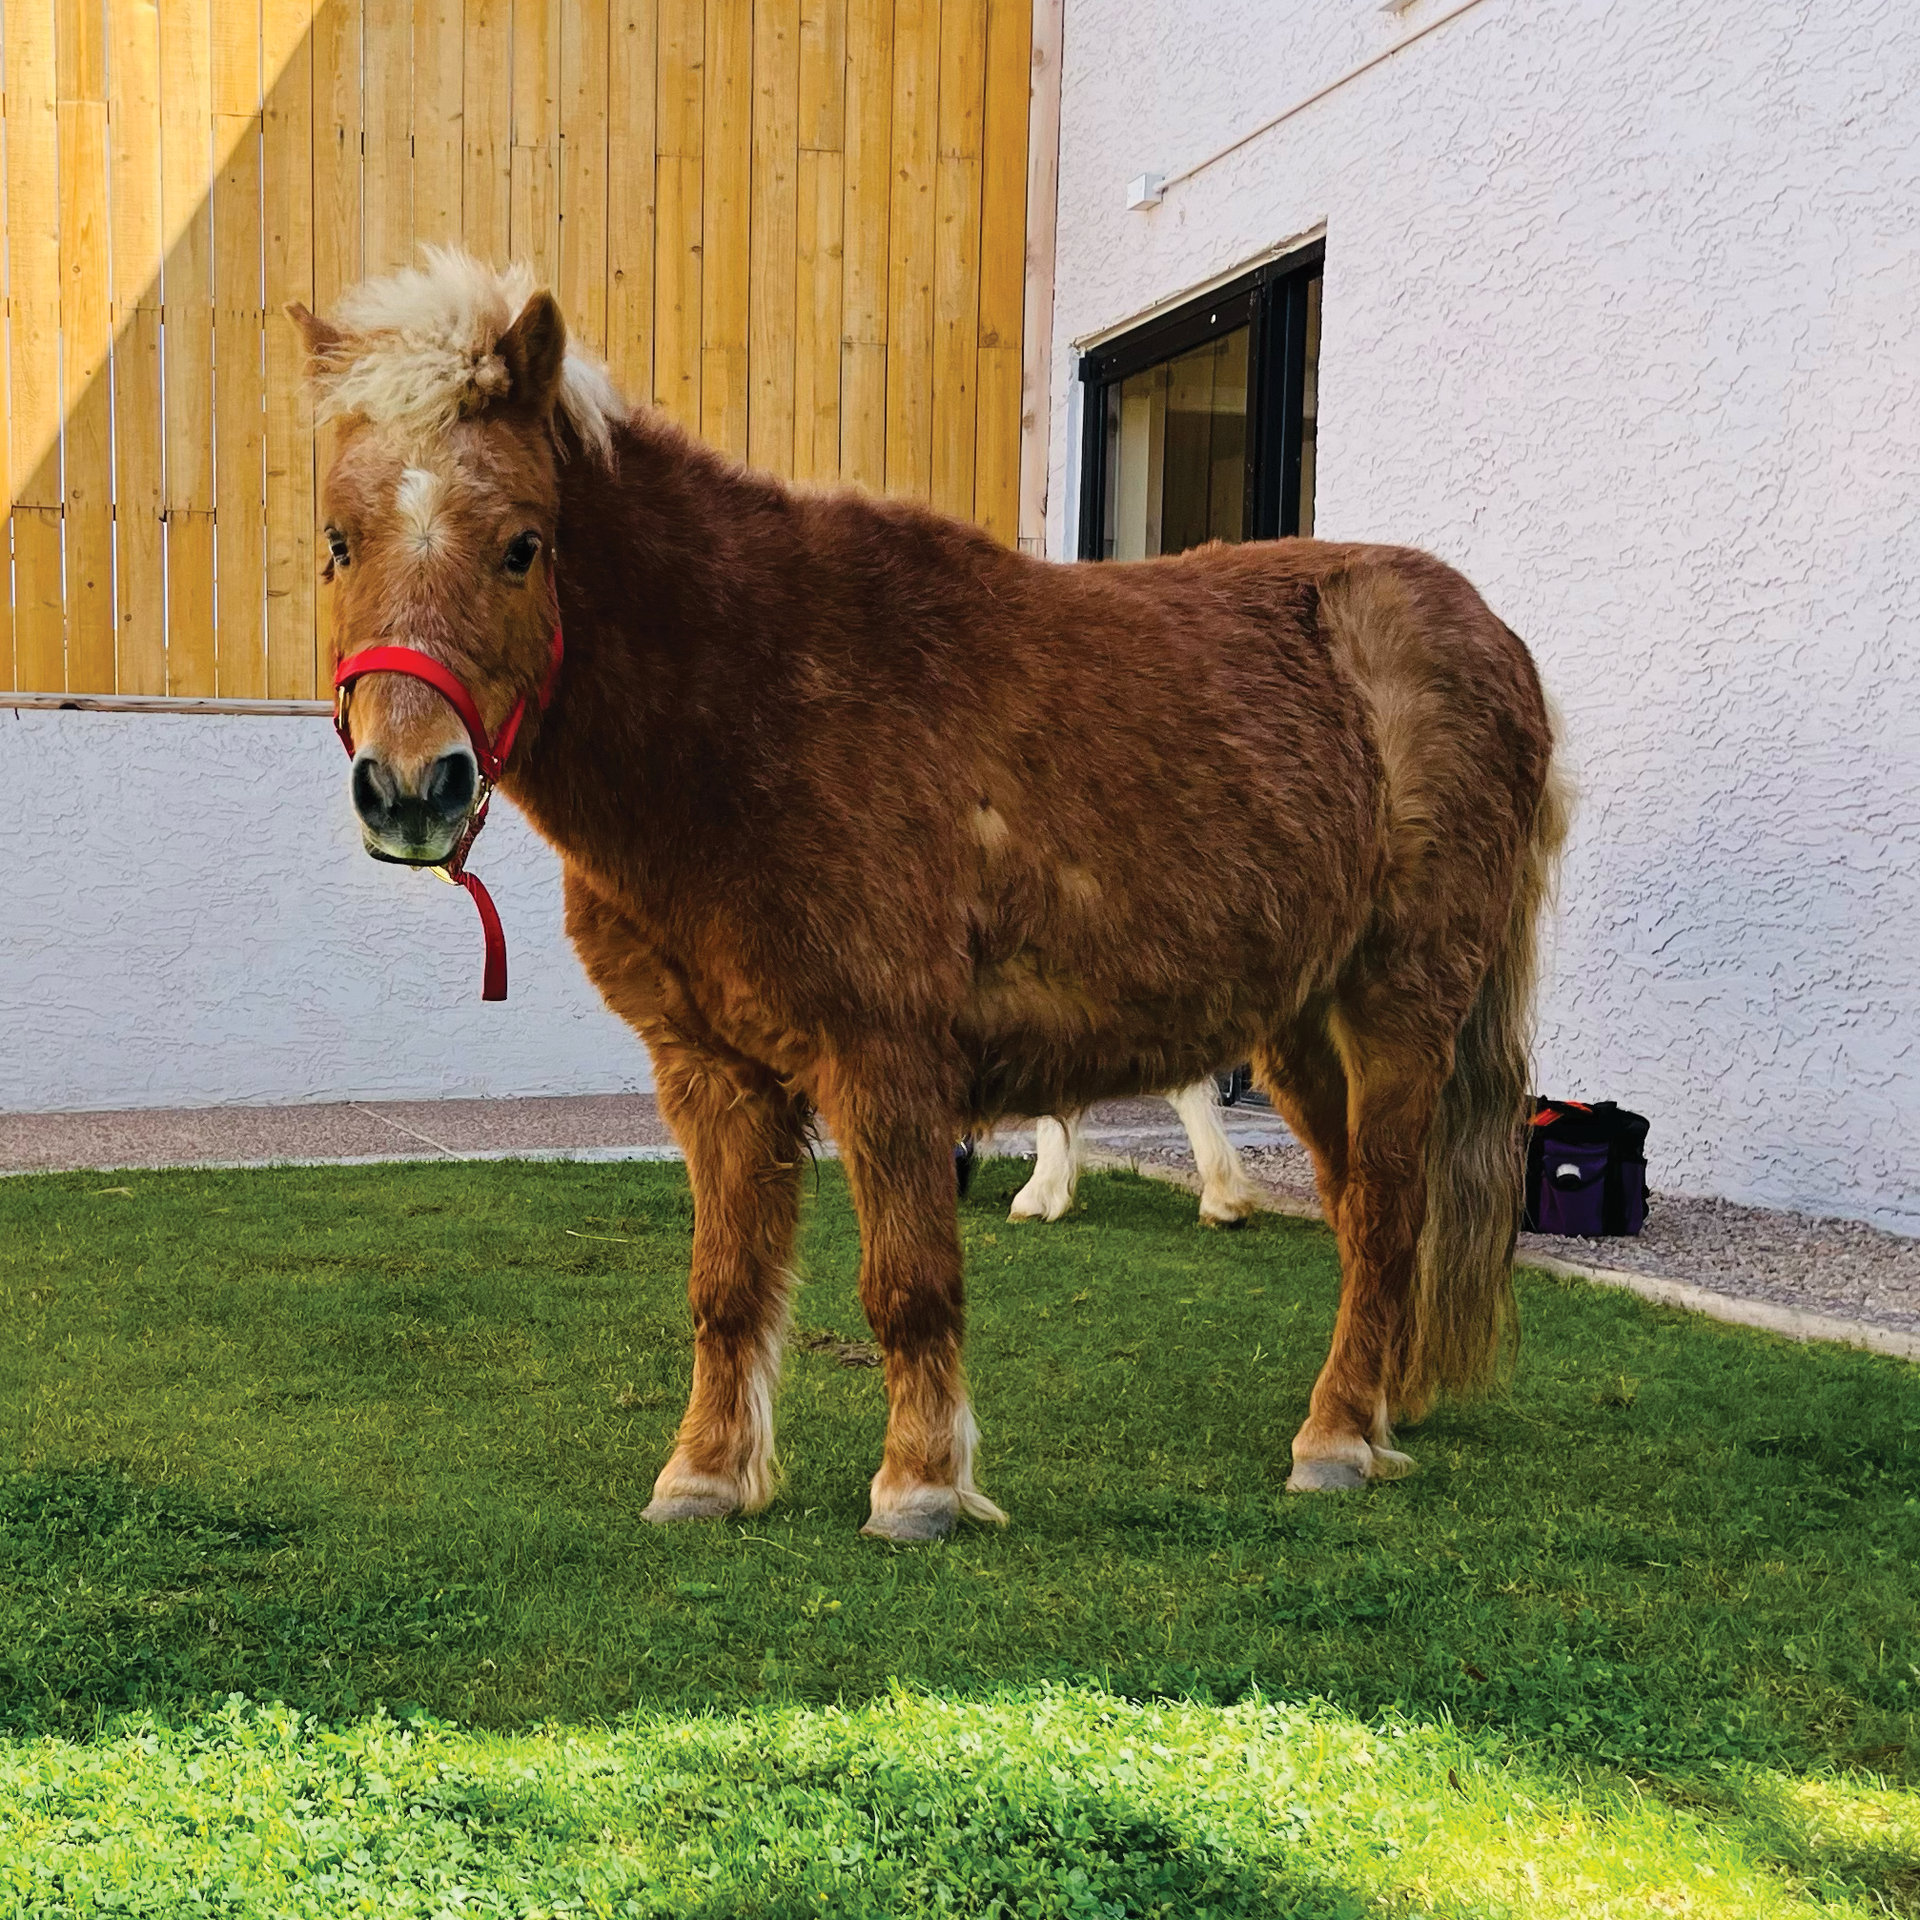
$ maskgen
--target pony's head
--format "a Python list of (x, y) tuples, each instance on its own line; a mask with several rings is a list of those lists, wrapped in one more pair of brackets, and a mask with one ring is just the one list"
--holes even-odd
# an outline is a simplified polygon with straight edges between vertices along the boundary
[[(570, 352), (557, 303), (522, 268), (499, 272), (454, 252), (429, 251), (424, 267), (361, 284), (324, 321), (297, 304), (288, 308), (307, 345), (319, 419), (337, 422), (336, 452), (321, 495), (336, 660), (380, 644), (415, 649), (448, 670), (467, 690), (493, 739), (517, 703), (536, 694), (546, 674), (556, 606), (553, 570), (562, 445), (609, 459), (613, 427), (627, 412), (601, 367)], [(465, 724), (449, 700), (417, 677), (377, 670), (356, 681), (350, 692), (351, 794), (370, 854), (417, 865), (445, 861), (459, 838), (478, 793), (481, 772)]]

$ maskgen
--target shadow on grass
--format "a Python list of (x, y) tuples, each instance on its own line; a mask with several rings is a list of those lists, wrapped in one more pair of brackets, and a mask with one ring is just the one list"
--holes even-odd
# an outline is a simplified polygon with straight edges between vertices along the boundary
[(425, 1588), (403, 1577), (385, 1581), (370, 1567), (357, 1580), (314, 1590), (283, 1578), (305, 1543), (284, 1518), (222, 1506), (190, 1487), (148, 1485), (123, 1468), (108, 1466), (13, 1475), (0, 1484), (0, 1572), (11, 1618), (0, 1651), (0, 1723), (17, 1730), (81, 1731), (112, 1716), (144, 1710), (175, 1718), (232, 1693), (284, 1700), (306, 1711), (353, 1714), (362, 1706), (352, 1675), (362, 1659), (427, 1655), (480, 1644), (490, 1622), (468, 1586)]

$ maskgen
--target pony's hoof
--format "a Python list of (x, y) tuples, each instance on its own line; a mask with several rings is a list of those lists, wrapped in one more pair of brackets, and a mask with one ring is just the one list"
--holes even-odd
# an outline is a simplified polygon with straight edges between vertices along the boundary
[(1017, 1194), (1011, 1206), (1008, 1217), (1010, 1222), (1031, 1221), (1050, 1223), (1063, 1218), (1071, 1206), (1071, 1198), (1036, 1192), (1031, 1185)]
[(1352, 1490), (1365, 1486), (1367, 1477), (1360, 1468), (1345, 1460), (1333, 1459), (1315, 1459), (1296, 1463), (1286, 1483), (1286, 1491), (1298, 1493)]
[(1256, 1197), (1249, 1193), (1236, 1194), (1207, 1191), (1202, 1194), (1199, 1210), (1200, 1220), (1207, 1226), (1229, 1229), (1242, 1227), (1257, 1209)]
[(1366, 1458), (1323, 1456), (1296, 1462), (1285, 1486), (1289, 1492), (1320, 1492), (1353, 1490), (1374, 1481), (1389, 1481), (1403, 1478), (1417, 1471), (1417, 1463), (1411, 1456), (1397, 1450), (1361, 1442)]
[(640, 1516), (643, 1520), (656, 1526), (685, 1521), (721, 1519), (735, 1511), (739, 1503), (725, 1496), (715, 1495), (656, 1496)]
[(863, 1536), (884, 1539), (903, 1544), (918, 1544), (943, 1539), (952, 1532), (956, 1517), (952, 1510), (926, 1506), (914, 1506), (885, 1512), (874, 1512), (861, 1530)]

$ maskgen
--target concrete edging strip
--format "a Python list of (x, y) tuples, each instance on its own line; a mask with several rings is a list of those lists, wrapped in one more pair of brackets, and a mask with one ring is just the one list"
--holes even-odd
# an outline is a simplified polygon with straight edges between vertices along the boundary
[(1710, 1318), (1803, 1341), (1830, 1341), (1875, 1351), (1912, 1362), (1920, 1362), (1920, 1335), (1854, 1320), (1832, 1317), (1774, 1302), (1729, 1296), (1685, 1282), (1561, 1260), (1529, 1252), (1517, 1259), (1517, 1265), (1632, 1292), (1651, 1302), (1686, 1309)]

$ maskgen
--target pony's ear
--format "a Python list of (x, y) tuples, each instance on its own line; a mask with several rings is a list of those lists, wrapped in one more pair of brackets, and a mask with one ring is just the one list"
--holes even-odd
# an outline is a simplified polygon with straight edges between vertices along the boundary
[(565, 321), (552, 294), (544, 290), (533, 295), (495, 349), (510, 375), (510, 401), (543, 419), (550, 412), (556, 398), (565, 357), (567, 339)]
[(308, 355), (310, 372), (317, 371), (332, 358), (345, 336), (344, 330), (317, 316), (298, 301), (286, 304), (285, 313), (300, 332)]

